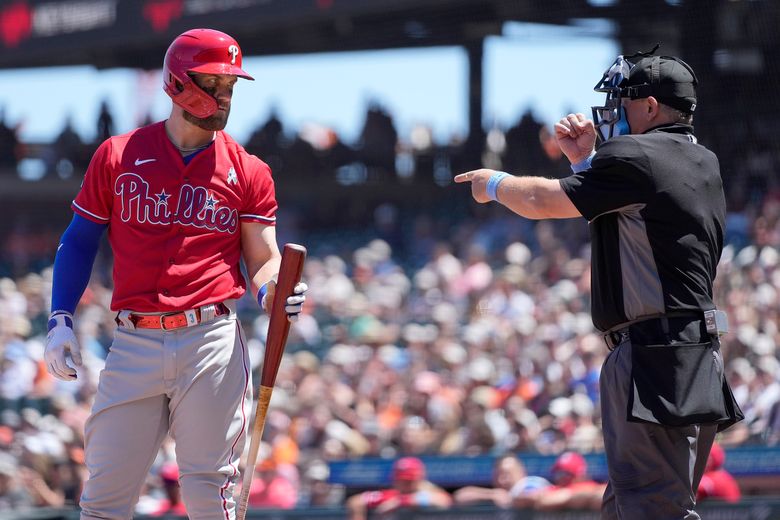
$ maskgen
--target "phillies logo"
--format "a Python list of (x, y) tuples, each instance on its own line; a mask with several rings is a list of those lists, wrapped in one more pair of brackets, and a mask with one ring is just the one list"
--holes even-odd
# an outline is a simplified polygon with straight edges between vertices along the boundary
[(124, 173), (118, 177), (115, 183), (114, 194), (121, 198), (121, 221), (128, 222), (149, 223), (155, 225), (167, 225), (174, 223), (234, 234), (238, 227), (237, 211), (228, 207), (218, 207), (218, 200), (209, 194), (205, 187), (196, 187), (186, 184), (181, 187), (175, 212), (171, 212), (168, 201), (172, 196), (163, 190), (153, 196), (149, 196), (149, 184), (138, 175), (133, 173)]
[(231, 55), (231, 64), (235, 64), (236, 58), (239, 52), (239, 48), (235, 45), (231, 44), (228, 48), (228, 51)]

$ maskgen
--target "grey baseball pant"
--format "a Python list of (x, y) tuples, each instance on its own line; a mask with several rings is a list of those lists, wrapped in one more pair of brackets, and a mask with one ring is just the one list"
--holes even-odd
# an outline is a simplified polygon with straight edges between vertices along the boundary
[(628, 421), (628, 397), (631, 391), (631, 345), (629, 340), (616, 347), (608, 356), (602, 368), (600, 381), (602, 425), (609, 475), (609, 481), (602, 504), (602, 518), (609, 520), (697, 520), (701, 517), (694, 511), (696, 492), (717, 430), (717, 425), (695, 425), (683, 427), (667, 427), (655, 424)]
[(238, 463), (243, 450), (251, 398), (250, 364), (245, 342), (235, 313), (196, 326), (169, 331), (118, 327), (100, 379), (96, 399), (85, 429), (85, 458), (90, 477), (85, 484), (80, 504), (82, 508), (81, 519), (130, 519), (144, 482), (166, 433), (170, 433), (175, 443), (182, 495), (190, 518), (199, 520), (232, 519), (234, 515), (233, 489), (239, 474)]

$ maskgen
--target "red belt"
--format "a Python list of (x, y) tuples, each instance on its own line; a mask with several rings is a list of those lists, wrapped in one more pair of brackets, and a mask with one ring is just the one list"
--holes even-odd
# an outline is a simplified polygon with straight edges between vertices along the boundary
[[(141, 314), (129, 313), (128, 318), (133, 324), (137, 328), (172, 330), (200, 324), (202, 315), (200, 307), (192, 310), (155, 314)], [(223, 303), (214, 304), (214, 316), (222, 316), (230, 313), (230, 309)], [(122, 322), (118, 317), (114, 319), (118, 325), (123, 326)]]

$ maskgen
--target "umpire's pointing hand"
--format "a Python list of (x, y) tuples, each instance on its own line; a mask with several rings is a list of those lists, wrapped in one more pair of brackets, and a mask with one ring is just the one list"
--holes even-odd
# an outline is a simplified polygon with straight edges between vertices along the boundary
[(50, 319), (51, 327), (47, 335), (44, 357), (48, 372), (58, 379), (65, 381), (72, 381), (77, 379), (76, 370), (65, 361), (68, 354), (76, 367), (82, 366), (82, 360), (80, 346), (72, 328), (73, 320), (71, 314), (54, 314)]
[(453, 180), (457, 183), (471, 182), (472, 195), (475, 201), (481, 203), (486, 203), (491, 201), (490, 197), (487, 194), (487, 182), (496, 171), (489, 169), (479, 169), (456, 175)]

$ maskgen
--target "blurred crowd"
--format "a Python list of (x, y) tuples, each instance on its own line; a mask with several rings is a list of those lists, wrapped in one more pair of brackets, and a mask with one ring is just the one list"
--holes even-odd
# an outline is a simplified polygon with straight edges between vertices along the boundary
[[(250, 499), (252, 507), (353, 505), (357, 511), (371, 499), (328, 482), (329, 461), (358, 457), (411, 458), (429, 455), (491, 455), (504, 474), (522, 474), (502, 455), (531, 452), (554, 455), (601, 451), (598, 376), (608, 349), (591, 324), (587, 224), (582, 220), (532, 222), (516, 217), (497, 205), (467, 206), (450, 186), (443, 197), (411, 212), (388, 204), (364, 208), (369, 217), (348, 211), (349, 220), (366, 223), (363, 229), (297, 230), (296, 210), (280, 219), (280, 234), (293, 234), (310, 249), (304, 276), (310, 288), (305, 311), (292, 331), (277, 380)], [(3, 263), (12, 255), (24, 274), (0, 278), (0, 509), (76, 505), (85, 472), (82, 447), (83, 428), (115, 326), (110, 305), (110, 258), (101, 252), (90, 284), (77, 309), (76, 325), (86, 361), (76, 383), (63, 383), (47, 375), (42, 359), (50, 295), (51, 267), (29, 268), (51, 262), (58, 234), (24, 228), (6, 235)], [(747, 147), (721, 158), (730, 201), (724, 252), (715, 286), (717, 305), (729, 314), (732, 332), (722, 340), (727, 377), (747, 419), (719, 436), (721, 445), (780, 444), (780, 293), (780, 220), (779, 153), (770, 147)], [(282, 183), (286, 174), (308, 180), (329, 171), (342, 184), (419, 177), (445, 185), (467, 157), (468, 143), (456, 137), (446, 144), (435, 143), (429, 129), (418, 127), (407, 137), (399, 136), (391, 116), (378, 105), (370, 105), (359, 143), (345, 144), (330, 129), (308, 125), (291, 136), (274, 115), (249, 138), (246, 147), (270, 163)], [(550, 176), (566, 175), (568, 170), (547, 128), (528, 111), (511, 129), (489, 129), (477, 153), (485, 166)], [(67, 176), (84, 169), (94, 145), (114, 131), (110, 111), (103, 104), (95, 143), (85, 143), (68, 123), (44, 156), (47, 175)], [(166, 440), (151, 471), (137, 512), (149, 514), (182, 511), (171, 439)], [(251, 297), (239, 302), (257, 382), (268, 322)], [(3, 121), (0, 136), (0, 169), (9, 169), (29, 153)], [(510, 486), (502, 494), (467, 487), (448, 498), (457, 503), (487, 499), (507, 506)], [(435, 500), (435, 492), (427, 490), (423, 500)]]
[[(573, 222), (526, 222), (504, 212), (460, 224), (445, 238), (412, 225), (408, 239), (418, 245), (416, 262), (406, 262), (382, 239), (369, 240), (346, 255), (309, 255), (304, 275), (310, 289), (303, 315), (293, 329), (277, 380), (252, 493), (254, 506), (344, 505), (350, 491), (328, 483), (328, 461), (369, 456), (390, 457), (463, 454), (496, 456), (527, 451), (548, 454), (600, 451), (598, 376), (607, 350), (602, 338), (594, 332), (589, 313), (589, 256), (586, 231)], [(94, 276), (76, 311), (76, 329), (86, 355), (77, 383), (64, 383), (47, 375), (42, 357), (51, 281), (51, 268), (14, 279), (0, 278), (0, 508), (75, 505), (84, 474), (82, 442), (84, 424), (115, 325), (108, 308), (112, 289), (102, 276)], [(780, 336), (780, 196), (774, 191), (752, 210), (729, 215), (728, 244), (719, 266), (716, 289), (718, 306), (728, 312), (733, 332), (722, 339), (726, 372), (747, 419), (718, 437), (724, 447), (754, 442), (771, 446), (780, 443), (780, 366), (777, 347)], [(150, 514), (179, 507), (172, 441), (167, 439), (154, 465), (137, 511)], [(256, 382), (268, 323), (250, 297), (239, 301), (239, 315), (245, 325)]]

